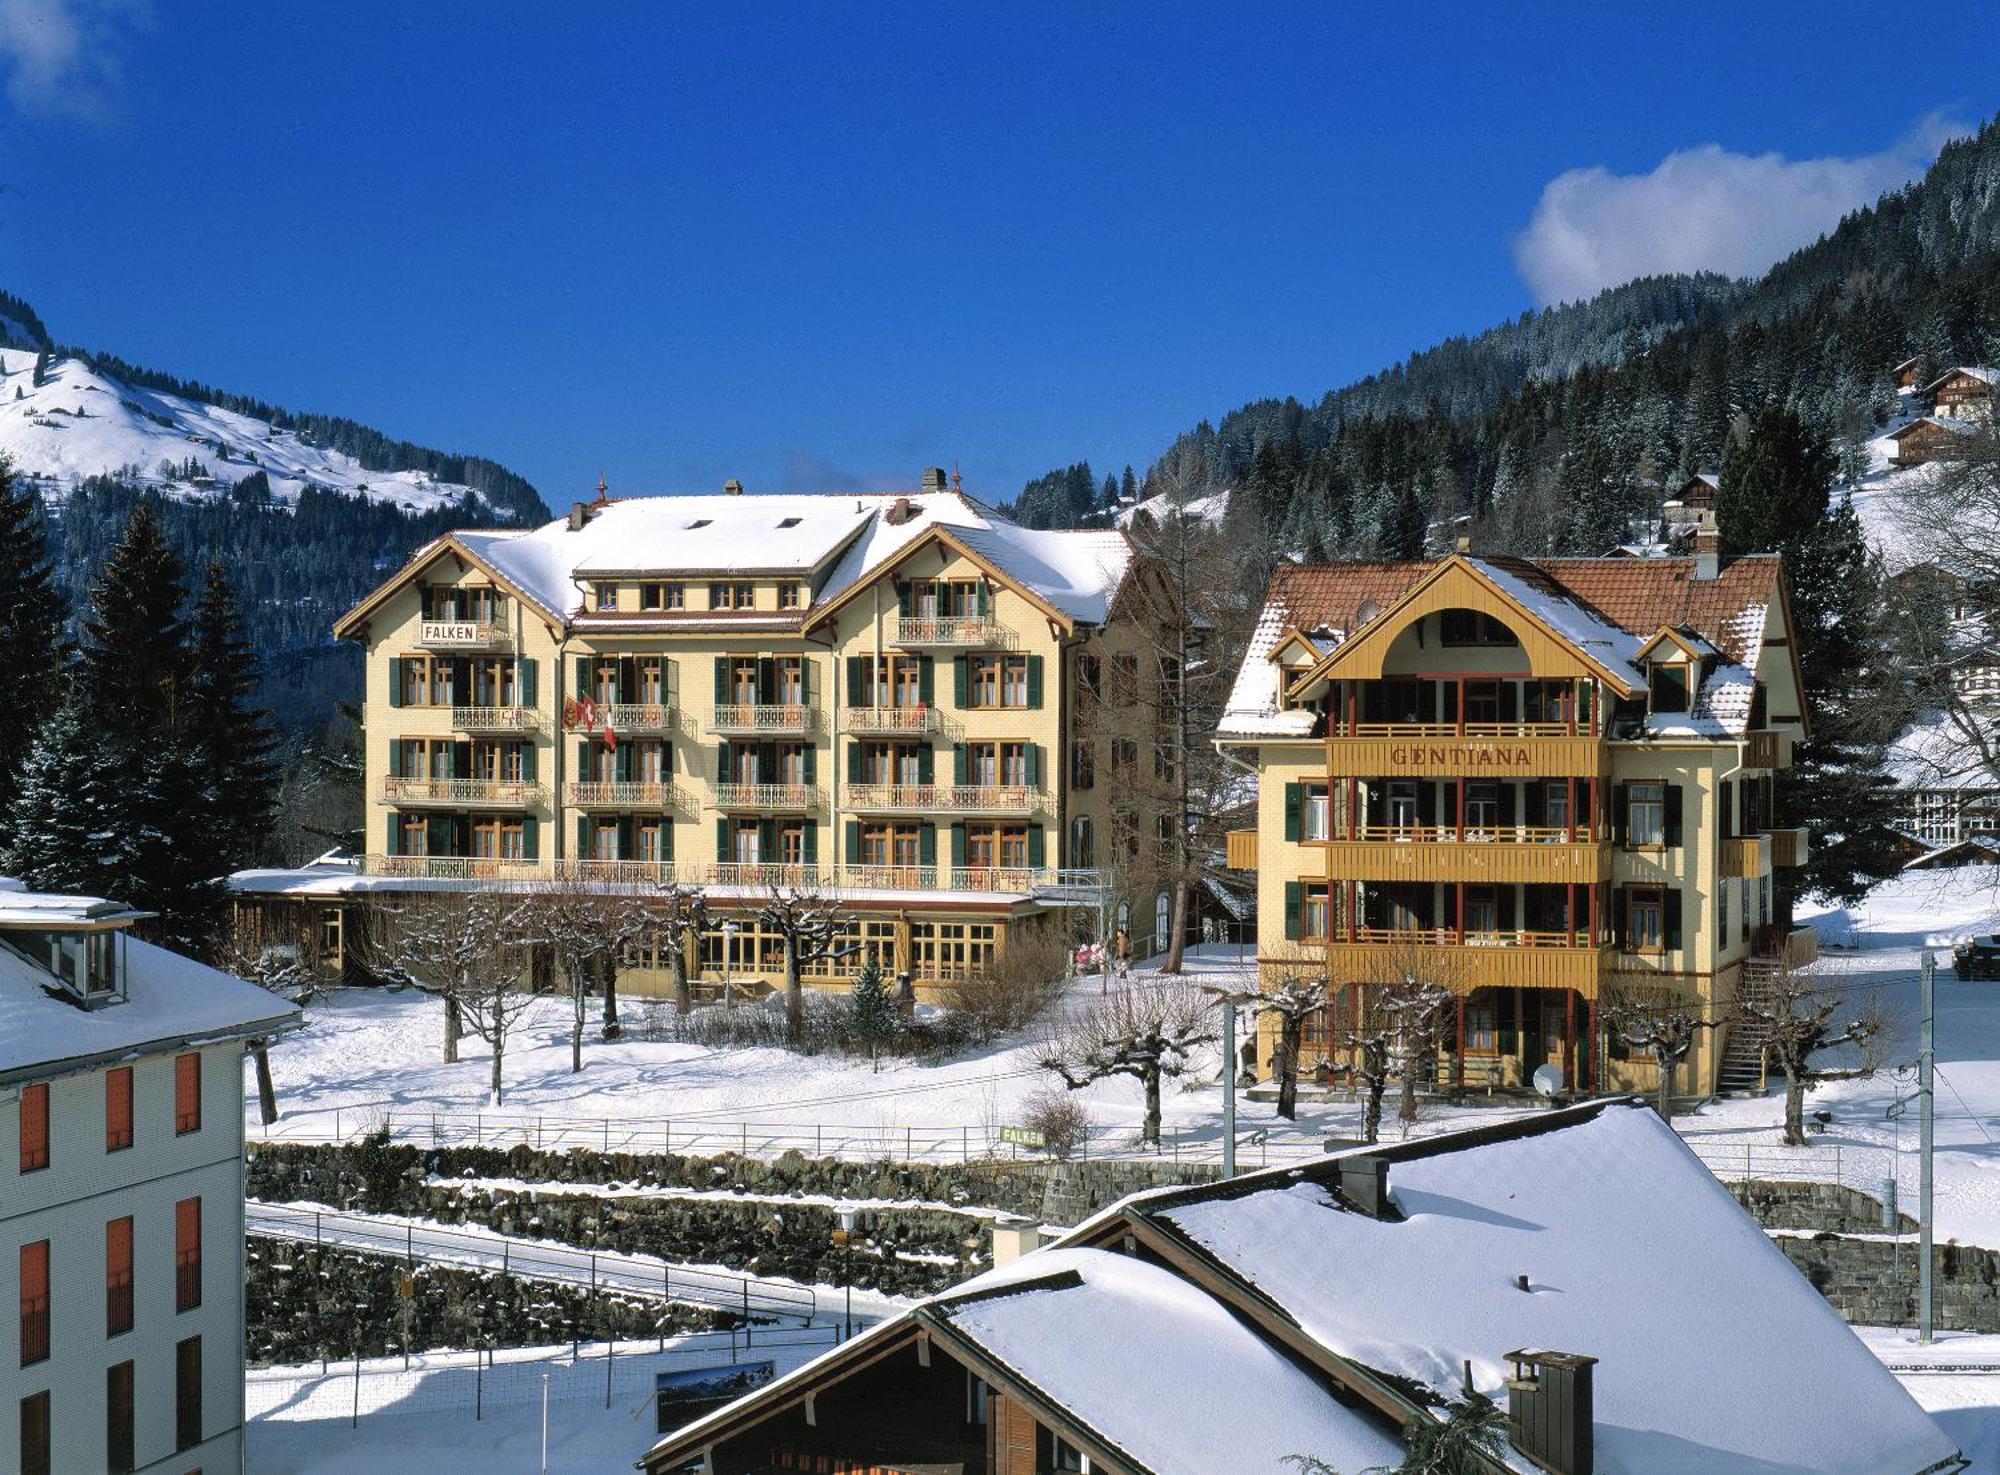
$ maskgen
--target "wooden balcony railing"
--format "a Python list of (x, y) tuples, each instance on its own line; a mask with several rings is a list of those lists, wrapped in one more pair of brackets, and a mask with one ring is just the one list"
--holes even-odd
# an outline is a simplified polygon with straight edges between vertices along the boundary
[(1455, 929), (1415, 929), (1361, 928), (1353, 941), (1338, 936), (1325, 944), (1331, 975), (1336, 983), (1390, 981), (1401, 976), (1416, 949), (1437, 965), (1437, 981), (1462, 995), (1483, 987), (1516, 987), (1570, 989), (1590, 998), (1598, 994), (1611, 949), (1580, 935), (1557, 932), (1519, 931), (1468, 933), (1461, 944)]
[(1371, 825), (1356, 826), (1352, 835), (1335, 834), (1333, 840), (1349, 839), (1365, 842), (1423, 844), (1544, 845), (1595, 843), (1588, 824), (1575, 827), (1479, 824), (1466, 826), (1446, 825), (1417, 826)]
[(386, 802), (404, 805), (462, 805), (477, 804), (521, 807), (538, 801), (541, 796), (540, 786), (526, 782), (463, 778), (435, 779), (392, 776), (383, 779), (383, 797)]
[(534, 708), (518, 706), (474, 706), (454, 706), (451, 710), (451, 725), (456, 730), (484, 733), (522, 733), (539, 732), (543, 726), (542, 714)]
[(1469, 721), (1464, 723), (1370, 722), (1335, 724), (1330, 735), (1335, 737), (1424, 739), (1445, 738), (1539, 738), (1591, 736), (1587, 728), (1580, 731), (1564, 721), (1544, 722), (1487, 722)]
[(1321, 841), (1327, 879), (1338, 881), (1503, 884), (1588, 884), (1610, 877), (1612, 847), (1598, 839), (1570, 839), (1567, 829), (1526, 826), (1468, 829), (1461, 834), (1455, 827), (1401, 830), (1366, 825), (1356, 832), (1366, 838)]
[(579, 781), (569, 785), (569, 803), (584, 808), (617, 808), (665, 810), (679, 808), (675, 786), (667, 782), (643, 781)]
[(1745, 768), (1774, 769), (1787, 765), (1786, 745), (1782, 734), (1775, 731), (1761, 731), (1748, 734), (1744, 759)]
[(1473, 948), (1558, 948), (1570, 950), (1595, 946), (1580, 933), (1515, 929), (1503, 930), (1466, 930), (1462, 933), (1455, 927), (1405, 928), (1357, 927), (1351, 935), (1343, 934), (1329, 940), (1335, 943), (1346, 942), (1421, 947), (1447, 946)]
[(1763, 836), (1730, 837), (1722, 841), (1720, 859), (1720, 875), (1726, 879), (1754, 879), (1762, 875), (1764, 870), (1764, 849)]
[(1254, 871), (1258, 869), (1258, 831), (1254, 828), (1227, 832), (1225, 861), (1229, 870)]
[(821, 801), (817, 786), (800, 783), (724, 783), (716, 785), (715, 804), (718, 809), (796, 810), (817, 807)]
[(933, 705), (920, 705), (911, 707), (857, 707), (845, 709), (841, 716), (848, 732), (861, 736), (935, 733), (941, 729), (941, 715)]
[(983, 646), (1002, 643), (1008, 634), (992, 615), (952, 615), (902, 618), (897, 621), (897, 643), (904, 645)]
[(846, 787), (844, 794), (847, 808), (878, 812), (932, 812), (958, 814), (986, 813), (1029, 814), (1035, 810), (1037, 790), (1021, 785), (889, 785), (857, 784)]
[(490, 620), (426, 620), (420, 622), (417, 644), (424, 649), (461, 651), (490, 649), (511, 644), (511, 636), (505, 626)]
[(818, 725), (818, 708), (808, 704), (725, 704), (715, 708), (705, 730), (713, 734), (782, 735), (787, 734), (802, 735), (816, 730)]
[(1771, 854), (1770, 863), (1773, 868), (1790, 868), (1804, 865), (1809, 857), (1809, 844), (1807, 831), (1803, 828), (1796, 827), (1770, 831), (1767, 835)]

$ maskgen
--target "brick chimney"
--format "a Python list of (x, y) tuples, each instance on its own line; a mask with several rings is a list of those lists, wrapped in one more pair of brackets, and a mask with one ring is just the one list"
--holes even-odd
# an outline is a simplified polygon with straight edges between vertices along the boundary
[(948, 490), (947, 474), (942, 467), (928, 467), (923, 470), (921, 481), (921, 490), (925, 492), (944, 492)]
[(724, 482), (723, 490), (726, 495), (739, 496), (743, 494), (743, 485), (739, 479), (731, 478)]
[(916, 508), (908, 497), (898, 497), (885, 514), (885, 521), (892, 526), (899, 526), (911, 520), (916, 514)]
[(1713, 581), (1719, 577), (1721, 552), (1720, 535), (1713, 512), (1704, 510), (1696, 527), (1693, 540), (1695, 569), (1693, 576), (1696, 581)]

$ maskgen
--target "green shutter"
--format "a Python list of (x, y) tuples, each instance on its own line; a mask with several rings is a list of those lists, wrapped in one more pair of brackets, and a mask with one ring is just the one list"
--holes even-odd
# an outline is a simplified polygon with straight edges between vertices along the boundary
[(860, 862), (860, 827), (858, 821), (848, 819), (844, 826), (845, 861), (848, 866), (858, 866)]
[(848, 746), (846, 776), (849, 784), (859, 784), (863, 782), (863, 744), (857, 740), (851, 740)]
[(469, 779), (473, 777), (472, 743), (468, 740), (457, 740), (451, 744), (452, 762), (452, 777), (458, 779)]
[(1304, 886), (1302, 882), (1293, 881), (1284, 883), (1284, 934), (1287, 940), (1301, 940), (1303, 936), (1303, 898)]
[(951, 824), (950, 843), (951, 864), (955, 870), (965, 868), (967, 848), (965, 825), (961, 822)]
[(968, 705), (968, 658), (963, 656), (953, 658), (954, 678), (954, 702), (956, 707), (963, 709)]
[(757, 662), (757, 687), (758, 699), (761, 703), (770, 704), (776, 701), (776, 660), (771, 657), (758, 657)]
[(803, 828), (803, 859), (808, 866), (816, 865), (818, 860), (817, 839), (818, 823), (808, 819)]
[(1040, 709), (1043, 704), (1043, 656), (1030, 654), (1027, 658), (1027, 708), (1032, 709)]
[(635, 748), (631, 742), (619, 744), (614, 753), (614, 771), (618, 780), (622, 782), (631, 782), (635, 776), (634, 766)]
[(523, 821), (523, 858), (529, 861), (539, 860), (539, 819), (533, 815), (527, 815)]
[(579, 815), (575, 822), (576, 845), (574, 859), (585, 860), (591, 858), (590, 849), (590, 820), (587, 816)]
[(813, 698), (814, 683), (813, 678), (813, 661), (802, 657), (800, 667), (800, 691), (802, 704), (810, 704)]
[(402, 836), (401, 815), (391, 810), (387, 815), (385, 853), (394, 856), (402, 854)]
[(927, 655), (919, 657), (919, 700), (927, 707), (935, 705), (935, 684), (934, 661), (932, 657)]
[(675, 831), (676, 827), (671, 820), (665, 820), (660, 824), (661, 847), (662, 859), (670, 861), (674, 858), (675, 850)]
[(717, 745), (717, 784), (732, 782), (731, 741), (723, 738)]
[(733, 858), (729, 840), (730, 821), (726, 818), (718, 818), (716, 822), (716, 854), (718, 862), (726, 862)]
[(902, 618), (910, 618), (912, 613), (914, 592), (914, 586), (906, 581), (897, 585), (898, 612)]
[(1026, 782), (1029, 787), (1039, 787), (1041, 782), (1041, 748), (1039, 744), (1030, 743), (1025, 745), (1024, 762)]
[(632, 843), (633, 821), (630, 816), (622, 816), (617, 821), (617, 859), (631, 859), (634, 852)]
[(776, 819), (766, 818), (758, 821), (759, 837), (759, 856), (761, 861), (768, 862), (773, 861), (777, 855), (776, 839), (777, 825)]
[(918, 771), (920, 784), (928, 786), (934, 783), (934, 750), (928, 743), (918, 749)]
[(1027, 832), (1029, 867), (1036, 869), (1042, 868), (1046, 863), (1046, 844), (1044, 827), (1038, 824), (1029, 826)]
[(1626, 948), (1628, 940), (1628, 920), (1627, 891), (1622, 887), (1615, 887), (1612, 892), (1612, 928), (1614, 945), (1621, 950)]
[(816, 783), (816, 744), (807, 744), (803, 750), (803, 780), (809, 786)]
[(955, 785), (964, 786), (968, 783), (969, 759), (966, 745), (962, 743), (953, 743), (953, 781)]
[(1683, 832), (1683, 790), (1679, 784), (1667, 784), (1665, 788), (1664, 823), (1664, 834), (1665, 844), (1670, 847), (1681, 847)]
[(1678, 887), (1670, 887), (1663, 892), (1663, 943), (1666, 950), (1680, 950), (1683, 946), (1683, 922), (1682, 895)]
[(936, 826), (927, 822), (919, 828), (919, 865), (925, 868), (935, 868), (937, 861)]
[(575, 691), (580, 700), (591, 695), (590, 674), (590, 657), (578, 656), (575, 662)]
[(863, 706), (862, 695), (863, 688), (862, 667), (863, 658), (855, 656), (846, 657), (846, 705), (851, 708)]
[[(1628, 786), (1621, 783), (1614, 785), (1612, 790), (1611, 821), (1612, 836), (1616, 844), (1624, 845), (1628, 831)], [(1621, 923), (1619, 937), (1622, 946), (1623, 930)]]
[(520, 658), (517, 663), (517, 684), (519, 701), (522, 706), (532, 708), (538, 704), (537, 685), (537, 672), (538, 662), (532, 658)]
[(1302, 837), (1303, 786), (1298, 783), (1287, 783), (1284, 787), (1284, 839), (1289, 842), (1299, 841)]
[(992, 596), (990, 587), (986, 579), (982, 578), (976, 584), (976, 596), (977, 614), (982, 617), (990, 616), (992, 612)]
[(714, 661), (714, 703), (719, 708), (728, 704), (729, 694), (729, 677), (726, 657), (716, 657)]
[(404, 705), (404, 663), (402, 658), (391, 658), (389, 665), (389, 682), (388, 705), (393, 708), (398, 708)]
[(520, 744), (521, 756), (521, 771), (523, 782), (531, 784), (537, 781), (538, 745), (532, 741), (527, 741)]

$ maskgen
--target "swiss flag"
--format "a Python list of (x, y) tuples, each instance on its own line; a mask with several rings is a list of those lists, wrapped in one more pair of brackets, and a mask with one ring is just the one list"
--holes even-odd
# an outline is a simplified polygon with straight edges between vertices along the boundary
[(608, 707), (602, 711), (602, 742), (607, 749), (615, 751), (617, 742), (613, 729)]

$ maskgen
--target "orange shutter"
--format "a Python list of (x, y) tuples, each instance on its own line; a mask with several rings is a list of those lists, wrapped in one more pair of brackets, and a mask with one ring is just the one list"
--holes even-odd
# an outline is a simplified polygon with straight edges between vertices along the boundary
[(180, 1201), (176, 1208), (176, 1295), (178, 1311), (191, 1310), (201, 1305), (201, 1199), (196, 1197)]
[(132, 1071), (129, 1066), (108, 1070), (105, 1080), (106, 1151), (117, 1151), (133, 1145)]
[(201, 1130), (200, 1056), (192, 1053), (177, 1057), (175, 1064), (175, 1118), (177, 1136)]
[(24, 1173), (47, 1168), (49, 1164), (49, 1086), (44, 1083), (24, 1087), (19, 1099), (20, 1142), (19, 1147), (19, 1171)]
[(20, 1323), (20, 1361), (24, 1366), (49, 1357), (50, 1324), (49, 1275), (49, 1242), (45, 1240), (22, 1245), (19, 1252)]
[(107, 1336), (131, 1330), (133, 1318), (134, 1221), (129, 1215), (108, 1222), (106, 1228)]

